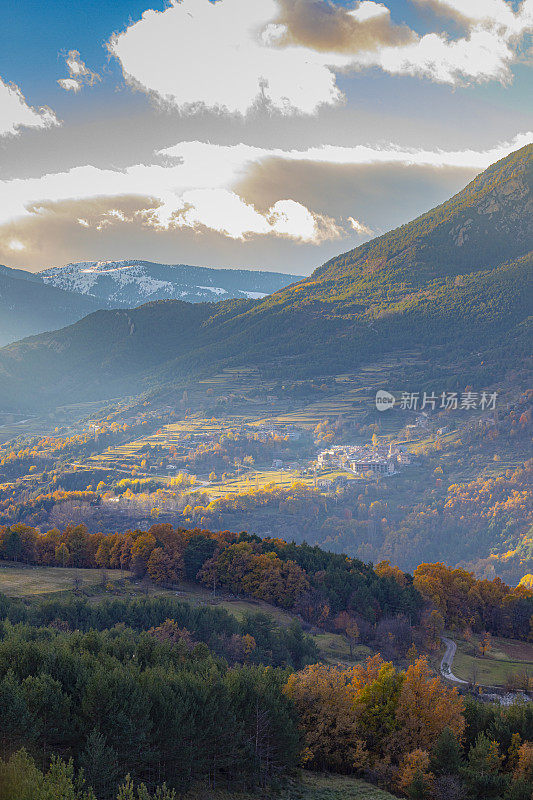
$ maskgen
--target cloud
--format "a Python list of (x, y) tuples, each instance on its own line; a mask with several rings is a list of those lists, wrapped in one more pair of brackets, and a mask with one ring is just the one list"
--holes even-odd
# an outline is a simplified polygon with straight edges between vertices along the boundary
[(475, 29), (466, 37), (451, 41), (445, 36), (434, 33), (424, 35), (411, 44), (399, 48), (385, 47), (376, 53), (368, 52), (359, 56), (352, 66), (361, 68), (375, 66), (392, 75), (406, 75), (429, 79), (437, 83), (459, 85), (471, 82), (487, 82), (492, 80), (504, 83), (511, 79), (510, 66), (515, 59), (515, 53), (508, 42), (494, 31)]
[(361, 235), (370, 236), (374, 235), (374, 231), (366, 225), (358, 220), (357, 220), (352, 217), (350, 215), (347, 219), (352, 229), (357, 233)]
[(12, 239), (7, 242), (7, 248), (11, 251), (19, 252), (26, 250), (26, 245), (18, 239)]
[(21, 127), (46, 128), (59, 124), (58, 120), (52, 110), (46, 107), (36, 109), (28, 105), (18, 86), (6, 83), (0, 77), (0, 136), (18, 134)]
[[(90, 166), (76, 168), (63, 173), (46, 175), (39, 179), (16, 180), (0, 182), (0, 190), (6, 188), (10, 193), (0, 207), (0, 224), (30, 218), (43, 220), (56, 213), (57, 204), (85, 201), (89, 210), (81, 214), (77, 204), (75, 219), (78, 225), (101, 230), (110, 225), (136, 221), (153, 230), (165, 230), (182, 228), (209, 229), (237, 240), (252, 235), (271, 235), (287, 237), (306, 242), (318, 243), (328, 236), (333, 237), (340, 235), (333, 222), (320, 215), (316, 215), (290, 198), (280, 198), (265, 213), (261, 213), (225, 185), (231, 175), (221, 157), (218, 173), (209, 174), (202, 163), (202, 148), (196, 148), (197, 160), (190, 157), (182, 164), (170, 167), (135, 165), (124, 171), (103, 170)], [(124, 213), (123, 204), (137, 198), (137, 207), (132, 213)], [(97, 203), (104, 198), (112, 199), (111, 207), (102, 212)], [(211, 145), (205, 145), (206, 161), (214, 161)], [(91, 206), (96, 200), (96, 213), (90, 213)]]
[(510, 3), (503, 0), (461, 0), (414, 0), (419, 6), (431, 8), (435, 13), (451, 17), (468, 27), (479, 26), (499, 31), (508, 37), (520, 36), (527, 32), (533, 26), (533, 0), (523, 0), (516, 13)]
[(171, 0), (171, 5), (163, 12), (149, 10), (124, 32), (113, 36), (109, 43), (110, 52), (120, 61), (125, 78), (129, 83), (153, 93), (161, 100), (186, 110), (208, 107), (242, 115), (261, 102), (283, 113), (297, 111), (308, 114), (316, 112), (322, 103), (335, 104), (343, 98), (335, 83), (335, 76), (326, 66), (320, 54), (297, 47), (274, 47), (262, 37), (266, 25), (277, 17), (280, 10), (276, 0), (221, 0), (213, 4), (207, 0)]
[(352, 9), (333, 5), (323, 0), (280, 0), (281, 12), (270, 31), (280, 44), (302, 45), (307, 48), (327, 52), (356, 53), (360, 51), (374, 50), (383, 45), (392, 46), (404, 45), (416, 39), (416, 35), (405, 25), (397, 25), (392, 23), (389, 9), (383, 4), (364, 0)]
[(91, 71), (81, 59), (79, 51), (75, 50), (70, 50), (65, 57), (66, 66), (70, 77), (58, 80), (57, 83), (65, 90), (77, 93), (86, 85), (93, 85), (101, 80), (101, 76), (97, 73)]
[(75, 93), (79, 92), (82, 88), (82, 84), (78, 81), (74, 79), (68, 78), (60, 79), (56, 82), (66, 91), (71, 91)]
[(502, 0), (415, 0), (420, 5), (463, 19), (467, 34), (456, 39), (439, 32), (420, 35), (406, 25), (393, 23), (389, 6), (370, 0), (358, 1), (353, 8), (335, 6), (326, 0), (260, 0), (171, 0), (165, 11), (146, 10), (141, 19), (112, 37), (107, 47), (119, 61), (127, 83), (151, 94), (160, 102), (190, 113), (205, 107), (242, 116), (260, 104), (285, 114), (315, 114), (322, 105), (337, 105), (345, 99), (337, 84), (337, 76), (376, 67), (392, 75), (410, 75), (450, 85), (494, 80), (507, 83), (511, 76), (510, 67), (517, 58), (518, 39), (526, 32), (531, 21), (533, 0), (525, 0), (517, 12)]
[[(339, 207), (327, 207), (320, 196), (335, 193), (323, 190), (328, 176), (319, 170), (329, 170), (338, 186), (345, 171), (359, 167), (408, 170), (412, 168), (453, 169), (477, 171), (531, 140), (532, 135), (522, 134), (513, 141), (482, 151), (428, 151), (393, 147), (374, 148), (370, 146), (342, 147), (326, 146), (295, 150), (267, 149), (242, 144), (227, 146), (197, 142), (183, 142), (155, 154), (160, 163), (133, 165), (123, 170), (102, 169), (89, 165), (36, 178), (0, 180), (0, 237), (5, 242), (16, 240), (25, 245), (25, 233), (32, 224), (41, 230), (57, 218), (81, 231), (105, 231), (112, 228), (133, 226), (157, 233), (189, 229), (200, 235), (213, 232), (228, 239), (244, 241), (252, 237), (274, 237), (315, 245), (354, 233), (360, 236), (370, 235), (376, 223), (367, 220), (364, 206), (354, 207), (354, 176)], [(301, 194), (306, 176), (310, 176), (306, 197)], [(266, 193), (267, 176), (277, 176)]]

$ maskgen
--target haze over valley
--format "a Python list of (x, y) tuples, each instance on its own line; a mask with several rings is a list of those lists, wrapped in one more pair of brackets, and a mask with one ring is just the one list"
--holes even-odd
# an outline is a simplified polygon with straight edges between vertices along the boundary
[(532, 0), (383, 0), (117, 0), (111, 3), (16, 3), (6, 17), (0, 76), (0, 475), (0, 800), (533, 800), (533, 389), (532, 385), (533, 147), (528, 46), (533, 26)]

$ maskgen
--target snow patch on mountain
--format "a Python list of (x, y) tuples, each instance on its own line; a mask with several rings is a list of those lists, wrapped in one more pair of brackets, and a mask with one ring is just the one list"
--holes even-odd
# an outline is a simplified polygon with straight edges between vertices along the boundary
[(154, 300), (178, 299), (190, 302), (215, 302), (232, 298), (261, 299), (297, 280), (297, 276), (249, 270), (218, 269), (183, 265), (167, 265), (135, 260), (70, 263), (62, 267), (52, 267), (37, 274), (43, 282), (69, 291), (95, 298), (102, 303), (102, 307), (135, 306)]

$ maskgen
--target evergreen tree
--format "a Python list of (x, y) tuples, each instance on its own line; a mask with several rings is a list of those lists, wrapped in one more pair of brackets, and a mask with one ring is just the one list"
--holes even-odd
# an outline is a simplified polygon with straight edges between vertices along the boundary
[(35, 733), (22, 688), (13, 671), (9, 670), (0, 683), (0, 743), (1, 753), (11, 752), (23, 743), (29, 744), (35, 737)]
[(449, 774), (454, 775), (458, 774), (461, 764), (461, 748), (453, 731), (447, 726), (440, 735), (432, 750), (430, 763), (432, 774), (439, 775)]
[(522, 779), (517, 780), (512, 780), (506, 793), (504, 796), (504, 800), (530, 800), (533, 796), (533, 783)]
[(501, 772), (502, 758), (499, 753), (497, 743), (491, 740), (482, 732), (478, 737), (475, 744), (469, 751), (467, 763), (463, 770), (464, 777), (468, 788), (468, 796), (475, 800), (488, 800), (492, 798), (500, 800), (505, 786), (505, 780)]
[(94, 728), (87, 739), (86, 746), (80, 758), (80, 765), (83, 769), (88, 784), (96, 794), (99, 800), (107, 800), (113, 797), (119, 774), (117, 754), (113, 748), (107, 745), (106, 738)]

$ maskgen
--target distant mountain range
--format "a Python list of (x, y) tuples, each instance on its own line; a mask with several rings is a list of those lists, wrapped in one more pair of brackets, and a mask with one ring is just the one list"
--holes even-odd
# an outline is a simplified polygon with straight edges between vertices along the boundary
[(316, 270), (310, 277), (258, 301), (233, 299), (215, 305), (175, 302), (152, 302), (132, 311), (100, 311), (67, 328), (6, 347), (0, 351), (0, 406), (20, 404), (21, 396), (39, 405), (53, 405), (61, 400), (100, 399), (163, 389), (196, 375), (213, 373), (225, 366), (261, 365), (263, 369), (286, 380), (348, 370), (383, 355), (411, 348), (423, 352), (433, 371), (447, 364), (450, 376), (464, 373), (463, 366), (468, 363), (470, 381), (491, 379), (512, 364), (517, 367), (530, 349), (530, 324), (533, 266), (533, 145), (529, 145), (490, 167), (453, 198), (410, 223), (338, 257)]
[(302, 278), (286, 274), (263, 271), (220, 269), (182, 265), (167, 265), (137, 260), (73, 263), (62, 267), (55, 267), (36, 273), (0, 266), (0, 346), (43, 331), (59, 329), (98, 309), (132, 308), (154, 300), (180, 300), (194, 303), (203, 302), (218, 302), (233, 298), (260, 299)]
[(180, 300), (188, 302), (208, 302), (225, 300), (234, 298), (259, 299), (301, 279), (301, 276), (293, 276), (281, 273), (246, 270), (220, 269), (183, 265), (169, 265), (137, 260), (82, 262), (44, 270), (37, 275), (45, 284), (98, 299), (102, 308), (126, 307), (133, 308), (143, 303), (159, 300)]

